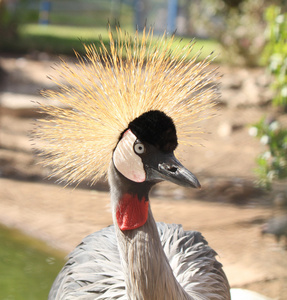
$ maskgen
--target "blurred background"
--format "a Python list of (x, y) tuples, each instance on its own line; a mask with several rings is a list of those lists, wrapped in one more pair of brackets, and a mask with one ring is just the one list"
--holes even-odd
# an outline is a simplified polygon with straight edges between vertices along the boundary
[(217, 116), (201, 123), (206, 133), (200, 141), (201, 146), (183, 149), (182, 160), (198, 177), (203, 187), (200, 191), (192, 191), (165, 183), (161, 184), (152, 191), (152, 206), (156, 220), (168, 223), (182, 223), (185, 229), (199, 230), (218, 253), (232, 287), (246, 288), (258, 292), (273, 299), (287, 300), (287, 123), (287, 2), (268, 0), (157, 0), (64, 0), (58, 1), (0, 0), (0, 224), (0, 299), (46, 299), (52, 282), (64, 263), (65, 256), (88, 234), (112, 223), (107, 183), (102, 181), (91, 187), (84, 182), (76, 190), (72, 187), (65, 188), (46, 178), (50, 171), (37, 164), (39, 160), (34, 153), (34, 141), (30, 141), (30, 133), (35, 127), (35, 121), (39, 116), (36, 106), (45, 100), (40, 96), (40, 90), (56, 87), (48, 77), (56, 73), (54, 69), (62, 57), (71, 65), (75, 62), (74, 50), (84, 55), (83, 43), (99, 45), (100, 39), (109, 47), (107, 30), (108, 22), (112, 28), (120, 24), (121, 28), (130, 32), (152, 26), (155, 35), (174, 34), (184, 44), (195, 38), (194, 52), (201, 50), (200, 59), (214, 51), (212, 66), (223, 75), (220, 86), (221, 96), (217, 105)]

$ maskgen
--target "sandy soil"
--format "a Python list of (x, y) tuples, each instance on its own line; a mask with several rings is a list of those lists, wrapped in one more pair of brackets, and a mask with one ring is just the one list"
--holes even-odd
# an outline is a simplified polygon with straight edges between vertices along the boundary
[[(283, 247), (283, 243), (277, 244), (272, 236), (261, 236), (260, 227), (271, 215), (283, 213), (273, 208), (272, 201), (278, 191), (286, 191), (286, 182), (276, 185), (274, 193), (264, 194), (253, 186), (254, 176), (252, 170), (255, 166), (254, 159), (263, 149), (256, 139), (248, 135), (248, 125), (258, 120), (262, 115), (270, 113), (270, 108), (254, 106), (238, 108), (223, 106), (216, 117), (204, 123), (203, 127), (212, 134), (204, 136), (203, 147), (196, 146), (185, 150), (181, 156), (184, 163), (197, 175), (203, 186), (201, 191), (192, 191), (165, 183), (153, 190), (151, 202), (156, 220), (171, 223), (182, 223), (185, 229), (200, 230), (213, 248), (217, 251), (232, 286), (248, 288), (278, 300), (287, 299), (287, 252)], [(37, 90), (50, 85), (45, 76), (50, 70), (51, 61), (42, 62), (26, 59), (5, 58), (0, 61), (6, 72), (4, 86), (1, 93), (2, 100), (0, 142), (0, 222), (20, 229), (46, 241), (53, 246), (68, 252), (79, 243), (84, 236), (112, 223), (110, 211), (108, 188), (105, 182), (100, 183), (91, 190), (84, 185), (77, 189), (60, 187), (44, 179), (49, 172), (36, 164), (37, 160), (33, 154), (28, 132), (33, 128), (32, 119), (37, 115), (25, 99), (38, 99)], [(29, 74), (22, 71), (28, 68)]]

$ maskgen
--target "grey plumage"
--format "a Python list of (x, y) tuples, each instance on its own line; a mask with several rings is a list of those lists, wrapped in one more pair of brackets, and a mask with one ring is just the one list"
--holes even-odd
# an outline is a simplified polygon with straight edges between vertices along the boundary
[[(125, 292), (125, 282), (115, 232), (115, 226), (110, 226), (88, 236), (81, 242), (69, 256), (67, 263), (59, 274), (54, 283), (49, 295), (50, 300), (66, 299), (64, 300), (81, 299), (128, 299)], [(181, 225), (171, 224), (157, 223), (157, 228), (164, 251), (171, 266), (174, 274), (179, 283), (193, 298), (189, 299), (228, 299), (221, 296), (222, 288), (220, 281), (227, 282), (220, 263), (215, 258), (216, 252), (209, 247), (206, 241), (200, 233), (195, 231), (184, 231)], [(218, 295), (206, 295), (211, 285), (213, 290), (218, 289)], [(228, 290), (229, 286), (225, 286), (223, 290)]]
[[(51, 290), (49, 300), (98, 299), (165, 300), (230, 300), (230, 294), (228, 281), (219, 262), (215, 258), (216, 252), (210, 248), (205, 240), (199, 232), (189, 231), (184, 231), (180, 225), (168, 225), (161, 223), (156, 223), (153, 217), (148, 195), (151, 187), (159, 181), (168, 180), (181, 185), (192, 187), (200, 187), (197, 178), (176, 159), (173, 152), (177, 144), (175, 129), (171, 119), (160, 112), (155, 111), (143, 115), (146, 126), (145, 131), (150, 131), (149, 137), (157, 131), (157, 136), (165, 136), (165, 142), (158, 146), (157, 139), (150, 144), (142, 142), (142, 137), (135, 136), (129, 128), (122, 137), (115, 150), (108, 174), (110, 188), (113, 220), (114, 225), (88, 236), (71, 254), (67, 263), (57, 278)], [(129, 170), (132, 180), (121, 174)], [(139, 135), (143, 126), (139, 126), (137, 134)], [(140, 117), (133, 122), (143, 122)], [(146, 176), (142, 182), (142, 175)], [(142, 157), (135, 153), (141, 153)]]
[(50, 291), (49, 299), (102, 299), (100, 297), (107, 292), (111, 293), (109, 297), (111, 298), (113, 288), (116, 288), (118, 296), (113, 299), (124, 299), (125, 291), (124, 277), (120, 267), (120, 260), (115, 233), (114, 232), (114, 226), (110, 226), (92, 234), (83, 239), (83, 240), (70, 254), (67, 262), (57, 277)]

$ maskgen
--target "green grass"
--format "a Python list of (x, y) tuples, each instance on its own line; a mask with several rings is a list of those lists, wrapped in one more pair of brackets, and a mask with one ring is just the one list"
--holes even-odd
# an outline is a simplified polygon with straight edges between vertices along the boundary
[(82, 38), (91, 40), (96, 38), (97, 39), (99, 35), (105, 35), (107, 38), (107, 27), (96, 28), (88, 27), (76, 27), (70, 26), (52, 25), (44, 26), (46, 25), (30, 24), (29, 25), (25, 25), (20, 28), (21, 35), (28, 37), (31, 36), (39, 36), (48, 37), (53, 36), (64, 40), (67, 39), (75, 39)]
[[(22, 52), (40, 51), (57, 54), (73, 55), (74, 50), (84, 55), (84, 49), (82, 44), (85, 43), (89, 44), (92, 43), (99, 45), (99, 35), (107, 46), (109, 43), (107, 27), (98, 27), (94, 28), (90, 27), (77, 27), (53, 25), (43, 26), (36, 24), (29, 24), (27, 25), (23, 25), (20, 29), (20, 41), (17, 45), (18, 51), (22, 49)], [(210, 40), (202, 40), (200, 39), (196, 41), (193, 53), (201, 50), (202, 53), (201, 58), (205, 57), (215, 50), (215, 56), (219, 54), (220, 45), (216, 41)], [(190, 42), (191, 38), (184, 37), (181, 42), (182, 46)], [(132, 28), (122, 28), (131, 32), (132, 32)], [(178, 40), (182, 38), (178, 37), (175, 39)], [(219, 57), (215, 59), (219, 62)]]
[(0, 225), (0, 299), (8, 300), (32, 300), (47, 299), (50, 288), (56, 276), (64, 264), (64, 254), (53, 250), (44, 243), (27, 236), (16, 230), (12, 230)]
[(108, 42), (107, 28), (75, 27), (54, 25), (44, 26), (36, 24), (31, 24), (29, 25), (24, 25), (19, 29), (20, 37), (20, 44), (16, 47), (25, 52), (40, 51), (47, 52), (51, 54), (58, 54), (73, 55), (74, 51), (75, 50), (83, 54), (83, 43), (92, 43), (99, 44), (99, 35), (101, 35), (104, 41)]

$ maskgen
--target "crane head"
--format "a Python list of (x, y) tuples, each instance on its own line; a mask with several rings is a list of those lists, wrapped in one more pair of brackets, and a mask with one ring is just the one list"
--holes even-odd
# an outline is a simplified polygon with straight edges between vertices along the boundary
[(138, 183), (147, 181), (155, 183), (161, 181), (166, 180), (182, 186), (199, 188), (200, 184), (195, 175), (183, 166), (174, 155), (174, 151), (178, 145), (175, 125), (170, 117), (158, 110), (154, 110), (145, 113), (129, 123), (128, 127), (121, 135), (118, 143), (113, 153), (113, 162), (117, 170), (128, 179)]
[[(34, 137), (42, 141), (40, 154), (43, 165), (51, 167), (51, 176), (67, 184), (78, 184), (84, 180), (94, 184), (100, 179), (107, 178), (109, 168), (112, 157), (115, 165), (123, 175), (137, 182), (147, 181), (153, 183), (162, 180), (169, 180), (182, 185), (200, 187), (197, 179), (176, 160), (173, 153), (178, 144), (195, 145), (194, 140), (202, 131), (197, 123), (213, 115), (213, 108), (219, 95), (216, 82), (220, 77), (216, 70), (208, 67), (212, 57), (208, 57), (201, 62), (197, 62), (199, 53), (192, 54), (194, 43), (184, 44), (172, 37), (168, 37), (164, 34), (161, 38), (154, 38), (152, 29), (130, 35), (117, 28), (116, 33), (109, 30), (110, 45), (108, 48), (102, 40), (99, 47), (95, 45), (85, 45), (86, 53), (84, 57), (76, 53), (78, 61), (75, 65), (62, 61), (56, 69), (56, 75), (51, 78), (58, 89), (46, 90), (41, 93), (49, 100), (40, 105), (43, 117), (39, 122)], [(50, 100), (55, 100), (54, 105)]]

